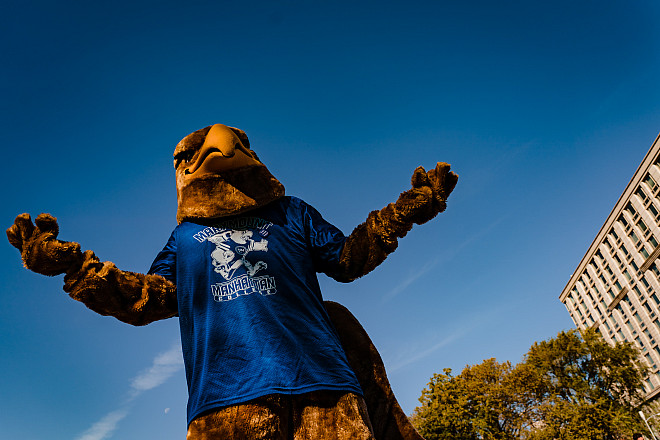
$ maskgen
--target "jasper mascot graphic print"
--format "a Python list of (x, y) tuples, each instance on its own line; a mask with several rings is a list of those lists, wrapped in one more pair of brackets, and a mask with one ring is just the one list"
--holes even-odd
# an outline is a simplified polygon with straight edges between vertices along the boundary
[[(259, 234), (255, 234), (252, 230), (240, 229), (207, 228), (203, 234), (197, 234), (193, 237), (201, 243), (208, 241), (216, 246), (210, 255), (211, 261), (215, 271), (226, 281), (214, 284), (210, 287), (215, 301), (227, 301), (235, 299), (243, 295), (247, 295), (257, 292), (263, 295), (271, 295), (276, 293), (276, 284), (274, 278), (268, 275), (254, 276), (259, 272), (269, 267), (266, 262), (258, 259), (260, 252), (268, 252), (268, 240), (258, 235), (266, 236), (268, 233), (266, 228), (271, 225), (267, 223), (260, 226)], [(257, 223), (260, 219), (250, 219)]]

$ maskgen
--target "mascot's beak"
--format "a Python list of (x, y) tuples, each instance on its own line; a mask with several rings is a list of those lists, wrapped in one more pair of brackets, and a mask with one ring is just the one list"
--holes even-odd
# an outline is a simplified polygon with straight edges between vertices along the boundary
[(236, 215), (263, 206), (283, 196), (285, 192), (283, 185), (274, 177), (251, 149), (248, 138), (243, 131), (220, 124), (217, 124), (194, 132), (182, 139), (175, 149), (175, 161), (177, 196), (177, 222), (221, 218)]
[(208, 133), (194, 163), (189, 168), (184, 171), (184, 174), (190, 175), (217, 174), (229, 170), (253, 166), (263, 166), (242, 143), (236, 133), (228, 127), (222, 124), (216, 124), (211, 127)]

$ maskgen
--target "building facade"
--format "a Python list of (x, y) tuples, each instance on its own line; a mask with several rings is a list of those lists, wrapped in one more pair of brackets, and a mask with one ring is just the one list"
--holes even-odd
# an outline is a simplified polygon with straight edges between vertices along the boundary
[(577, 327), (581, 329), (595, 327), (608, 342), (623, 341), (633, 342), (641, 351), (643, 358), (652, 369), (646, 384), (647, 398), (653, 398), (660, 393), (660, 259), (660, 142), (658, 136), (621, 196), (561, 294), (560, 299), (567, 309)]

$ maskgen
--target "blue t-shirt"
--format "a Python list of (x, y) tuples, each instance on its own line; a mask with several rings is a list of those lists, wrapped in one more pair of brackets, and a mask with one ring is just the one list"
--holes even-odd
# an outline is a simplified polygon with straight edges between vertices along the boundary
[(239, 216), (216, 220), (213, 224), (181, 223), (173, 232), (166, 246), (158, 255), (149, 272), (161, 275), (176, 284), (182, 344), (189, 393), (188, 422), (209, 409), (243, 402), (265, 395), (277, 393), (296, 394), (322, 390), (347, 391), (362, 394), (359, 384), (349, 365), (336, 332), (324, 308), (316, 272), (332, 275), (337, 272), (339, 257), (346, 238), (337, 228), (326, 222), (314, 208), (297, 198), (284, 197), (268, 205)]

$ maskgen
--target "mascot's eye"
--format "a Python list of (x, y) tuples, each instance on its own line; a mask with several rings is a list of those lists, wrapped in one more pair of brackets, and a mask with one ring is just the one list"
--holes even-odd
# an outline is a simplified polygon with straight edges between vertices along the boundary
[(175, 169), (183, 162), (189, 162), (192, 158), (194, 156), (195, 152), (194, 150), (186, 150), (177, 154), (174, 158), (174, 165)]

